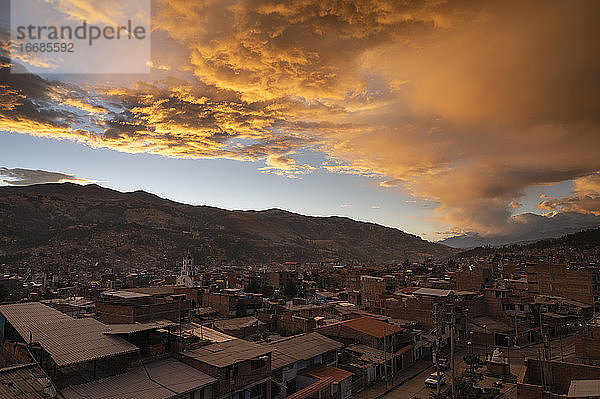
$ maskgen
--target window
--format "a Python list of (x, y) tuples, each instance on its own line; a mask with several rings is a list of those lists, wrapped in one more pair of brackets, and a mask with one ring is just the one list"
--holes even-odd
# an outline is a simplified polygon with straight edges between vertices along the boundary
[(256, 370), (266, 366), (266, 362), (264, 360), (258, 359), (252, 359), (251, 362), (251, 370)]
[(336, 358), (336, 352), (334, 351), (330, 351), (323, 354), (323, 363), (325, 364), (329, 364), (335, 362)]
[(289, 395), (295, 392), (296, 392), (297, 388), (296, 387), (296, 380), (295, 378), (293, 379), (288, 381), (286, 386), (287, 388), (287, 395)]
[(233, 366), (227, 366), (225, 370), (226, 370), (226, 374), (227, 378), (231, 378), (229, 379), (236, 377), (238, 374), (238, 364), (234, 364)]
[(254, 386), (250, 388), (250, 398), (254, 398), (261, 397), (262, 395), (262, 387), (264, 383), (263, 384), (259, 384)]

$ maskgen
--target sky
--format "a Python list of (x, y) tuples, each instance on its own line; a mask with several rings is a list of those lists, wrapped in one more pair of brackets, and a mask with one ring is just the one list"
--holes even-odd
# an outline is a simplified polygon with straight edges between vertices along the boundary
[[(581, 223), (581, 228), (600, 224), (600, 48), (600, 3), (593, 1), (372, 1), (156, 0), (152, 2), (150, 74), (56, 74), (40, 54), (12, 60), (35, 74), (15, 74), (10, 71), (9, 13), (3, 11), (0, 64), (0, 180), (7, 186), (62, 181), (91, 182), (122, 191), (144, 190), (176, 201), (235, 209), (281, 208), (308, 215), (339, 215), (395, 227), (433, 241), (469, 232), (487, 236), (514, 234), (529, 227), (523, 213), (543, 215), (534, 228), (544, 229), (543, 223)], [(108, 23), (122, 19), (125, 11), (117, 0), (48, 0), (70, 20)], [(118, 53), (124, 67), (140, 60), (139, 53)]]

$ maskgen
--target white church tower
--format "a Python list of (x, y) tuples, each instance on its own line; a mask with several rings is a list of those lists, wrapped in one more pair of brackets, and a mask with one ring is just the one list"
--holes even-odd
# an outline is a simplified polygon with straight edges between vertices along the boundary
[(189, 253), (188, 253), (183, 257), (180, 275), (176, 280), (176, 284), (188, 287), (198, 287), (202, 286), (202, 280), (198, 273), (197, 269), (195, 268), (193, 259)]

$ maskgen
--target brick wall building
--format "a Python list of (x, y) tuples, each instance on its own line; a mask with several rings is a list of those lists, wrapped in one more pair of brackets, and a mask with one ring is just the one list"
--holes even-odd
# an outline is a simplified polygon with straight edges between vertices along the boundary
[(596, 312), (600, 312), (600, 268), (593, 267), (583, 268), (570, 268), (565, 265), (559, 264), (537, 263), (539, 264), (527, 264), (528, 291), (533, 295), (537, 294), (558, 296), (593, 305)]
[(191, 308), (191, 301), (182, 296), (174, 298), (161, 298), (143, 294), (133, 295), (125, 294), (122, 296), (113, 295), (107, 296), (103, 296), (95, 302), (96, 318), (101, 322), (107, 324), (134, 323), (143, 323), (158, 320), (168, 320), (176, 322), (187, 317)]
[(600, 380), (600, 367), (545, 360), (529, 359), (525, 361), (526, 367), (525, 371), (517, 384), (517, 395), (518, 399), (551, 399), (566, 398), (571, 383), (575, 380)]

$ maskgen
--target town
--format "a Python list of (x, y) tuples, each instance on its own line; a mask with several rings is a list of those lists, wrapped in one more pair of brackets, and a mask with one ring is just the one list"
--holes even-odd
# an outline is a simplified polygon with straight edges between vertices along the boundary
[(269, 398), (345, 398), (512, 397), (523, 399), (597, 396), (600, 392), (600, 319), (594, 317), (600, 310), (600, 267), (588, 260), (559, 263), (549, 257), (483, 256), (379, 266), (348, 264), (286, 262), (256, 267), (207, 267), (196, 264), (190, 251), (166, 268), (120, 267), (49, 271), (10, 267), (0, 281), (0, 381), (5, 397), (50, 398), (227, 398), (246, 399)]

